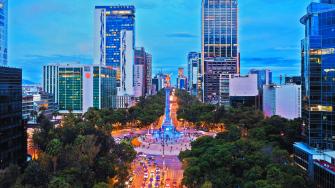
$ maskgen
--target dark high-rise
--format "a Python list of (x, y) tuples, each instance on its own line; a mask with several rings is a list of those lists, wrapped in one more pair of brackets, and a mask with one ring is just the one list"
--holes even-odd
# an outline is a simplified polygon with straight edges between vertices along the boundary
[(220, 85), (219, 81), (221, 75), (232, 74), (239, 73), (239, 57), (238, 34), (238, 4), (237, 0), (203, 0), (202, 3), (202, 55), (201, 53), (203, 82), (202, 86), (203, 90), (203, 98), (204, 102), (216, 104), (220, 101)]
[(4, 67), (0, 67), (0, 169), (7, 167), (10, 163), (17, 164), (22, 164), (26, 159), (27, 148), (26, 141), (26, 133), (25, 128), (22, 121), (22, 73), (21, 69), (12, 68)]

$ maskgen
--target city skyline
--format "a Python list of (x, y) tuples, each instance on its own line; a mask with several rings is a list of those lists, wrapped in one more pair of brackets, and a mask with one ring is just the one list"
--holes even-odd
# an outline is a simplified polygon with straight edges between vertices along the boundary
[[(173, 1), (153, 1), (149, 0), (141, 1), (134, 0), (109, 2), (97, 1), (80, 4), (77, 0), (69, 1), (48, 1), (48, 6), (42, 1), (28, 2), (24, 1), (10, 1), (9, 6), (9, 30), (9, 65), (23, 68), (23, 78), (36, 82), (41, 82), (42, 64), (57, 62), (79, 61), (84, 64), (91, 64), (93, 60), (94, 7), (100, 5), (123, 5), (134, 4), (137, 10), (136, 34), (137, 38), (136, 46), (145, 46), (149, 53), (153, 54), (153, 75), (163, 68), (164, 73), (172, 73), (175, 77), (179, 66), (187, 67), (187, 54), (191, 51), (200, 51), (201, 47), (201, 1), (189, 1), (183, 0)], [(304, 13), (309, 0), (299, 1), (300, 2), (286, 0), (279, 3), (274, 1), (265, 8), (260, 8), (264, 1), (251, 0), (239, 2), (240, 49), (242, 74), (247, 73), (250, 68), (258, 68), (262, 67), (271, 69), (274, 73), (274, 80), (278, 82), (279, 74), (295, 75), (300, 73), (300, 41), (303, 37), (303, 27), (298, 21)], [(49, 16), (41, 16), (49, 12), (56, 12)], [(14, 12), (21, 12), (20, 16), (16, 16)], [(10, 55), (15, 50), (16, 55)], [(50, 31), (54, 32), (51, 38)], [(261, 56), (262, 52), (267, 54)], [(40, 28), (50, 28), (45, 30)], [(67, 40), (59, 40), (64, 38)]]

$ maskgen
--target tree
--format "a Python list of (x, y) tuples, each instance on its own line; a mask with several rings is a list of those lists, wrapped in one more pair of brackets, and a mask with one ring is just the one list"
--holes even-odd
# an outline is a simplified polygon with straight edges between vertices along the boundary
[(48, 188), (71, 188), (71, 185), (68, 183), (66, 181), (64, 177), (53, 177), (49, 184), (48, 183)]
[(10, 187), (15, 184), (16, 180), (20, 174), (20, 168), (17, 166), (12, 164), (4, 170), (0, 171), (0, 187)]
[(47, 187), (44, 185), (47, 185), (48, 181), (48, 173), (42, 169), (38, 163), (34, 161), (31, 161), (28, 165), (24, 172), (22, 182), (23, 185), (29, 185), (35, 187)]
[(55, 173), (57, 168), (57, 161), (62, 149), (62, 144), (60, 140), (58, 139), (54, 139), (48, 144), (47, 148), (46, 153), (52, 157), (53, 168), (53, 172)]

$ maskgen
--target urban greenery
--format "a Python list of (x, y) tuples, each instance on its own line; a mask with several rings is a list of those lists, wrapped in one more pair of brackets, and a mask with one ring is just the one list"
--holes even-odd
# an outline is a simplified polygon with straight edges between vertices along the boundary
[[(292, 121), (276, 116), (269, 118), (264, 118), (261, 112), (252, 108), (241, 107), (239, 108), (225, 108), (202, 104), (195, 98), (182, 91), (178, 91), (180, 102), (182, 106), (178, 113), (179, 116), (194, 123), (209, 122), (208, 128), (217, 123), (223, 123), (227, 131), (217, 134), (216, 138), (208, 137), (202, 137), (192, 143), (192, 149), (181, 153), (179, 157), (185, 166), (183, 184), (190, 188), (200, 188), (209, 187), (218, 188), (222, 187), (233, 188), (237, 187), (248, 188), (300, 188), (309, 187), (310, 185), (299, 170), (294, 166), (291, 156), (293, 142), (301, 140), (301, 120), (297, 119)], [(196, 115), (198, 117), (188, 117)]]
[(89, 188), (94, 187), (125, 187), (125, 183), (128, 179), (130, 166), (136, 155), (136, 153), (132, 146), (126, 142), (116, 143), (111, 135), (111, 131), (119, 125), (123, 128), (129, 125), (131, 126), (140, 127), (154, 123), (164, 112), (165, 93), (162, 91), (156, 95), (140, 99), (137, 105), (128, 109), (105, 109), (99, 110), (95, 108), (91, 108), (82, 116), (71, 113), (65, 116), (61, 126), (56, 127), (41, 113), (37, 119), (40, 125), (33, 135), (33, 139), (34, 145), (38, 147), (38, 159), (29, 162), (26, 167), (21, 169), (17, 166), (11, 166), (0, 172), (0, 187), (38, 187), (42, 188), (46, 187), (55, 188), (85, 187)]

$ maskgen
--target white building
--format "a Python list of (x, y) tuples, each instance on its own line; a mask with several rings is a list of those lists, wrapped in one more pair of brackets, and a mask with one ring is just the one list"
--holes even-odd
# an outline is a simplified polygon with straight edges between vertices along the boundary
[(276, 115), (289, 119), (301, 118), (301, 86), (299, 85), (292, 84), (288, 84), (286, 85), (279, 85), (281, 86), (273, 85), (264, 85), (263, 88), (263, 111), (265, 116), (270, 117), (274, 115)]
[(134, 76), (135, 87), (134, 88), (134, 93), (135, 97), (139, 97), (144, 96), (145, 92), (145, 88), (144, 84), (146, 80), (144, 73), (144, 66), (146, 65), (138, 64), (140, 65), (135, 65)]
[(257, 87), (257, 75), (255, 74), (250, 74), (246, 76), (234, 75), (230, 75), (229, 80), (229, 95), (230, 97), (235, 96), (242, 96), (240, 97), (247, 96), (258, 96), (259, 92)]
[(243, 105), (244, 106), (254, 107), (258, 108), (259, 106), (259, 97), (258, 82), (258, 78), (257, 74), (250, 74), (245, 76), (241, 76), (237, 74), (238, 75), (230, 75), (229, 78), (229, 93), (230, 105), (233, 106)]

